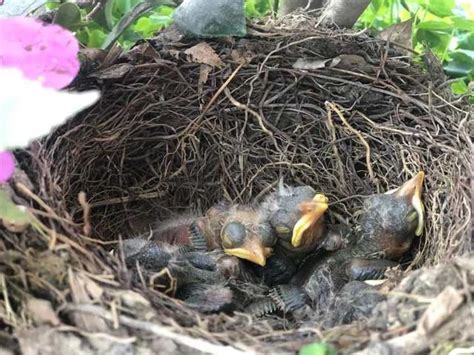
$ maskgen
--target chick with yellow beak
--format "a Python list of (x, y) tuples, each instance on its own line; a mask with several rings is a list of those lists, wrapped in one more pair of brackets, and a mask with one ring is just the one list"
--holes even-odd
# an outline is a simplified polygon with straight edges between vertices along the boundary
[(296, 223), (293, 229), (291, 244), (294, 248), (298, 248), (312, 245), (320, 240), (323, 234), (323, 223), (324, 221), (323, 216), (328, 208), (328, 198), (322, 194), (316, 194), (311, 201), (302, 203), (299, 207), (302, 214), (302, 216)]
[(298, 259), (315, 250), (320, 244), (326, 233), (324, 223), (324, 214), (328, 208), (328, 199), (325, 195), (318, 193), (311, 187), (307, 185), (299, 186), (285, 186), (281, 179), (278, 190), (268, 195), (261, 206), (277, 236), (278, 240), (277, 245), (286, 251), (289, 257)]
[[(421, 171), (395, 189), (386, 192), (367, 196), (360, 211), (358, 224), (352, 230), (351, 243), (345, 247), (335, 251), (326, 258), (321, 258), (320, 254), (312, 254), (301, 263), (298, 270), (286, 285), (278, 285), (270, 291), (268, 302), (265, 306), (265, 310), (279, 309), (286, 312), (295, 310), (309, 304), (319, 312), (326, 312), (329, 306), (327, 295), (340, 293), (343, 287), (351, 281), (358, 281), (375, 280), (383, 278), (387, 269), (398, 266), (403, 257), (410, 251), (414, 238), (422, 234), (424, 226), (424, 208), (422, 199), (423, 185), (425, 174)], [(310, 225), (303, 216), (299, 222), (304, 227)], [(297, 237), (300, 230), (298, 225), (295, 229)], [(301, 228), (305, 234), (309, 229)]]
[(273, 233), (269, 225), (264, 223), (250, 224), (245, 224), (241, 221), (231, 221), (224, 226), (221, 233), (222, 246), (225, 253), (254, 263), (263, 267), (266, 265), (267, 258), (271, 256), (272, 252), (272, 248), (276, 242), (276, 238)]
[(385, 194), (391, 195), (409, 204), (414, 209), (408, 216), (408, 220), (417, 220), (417, 224), (415, 232), (416, 237), (422, 234), (424, 227), (424, 219), (425, 211), (422, 199), (423, 184), (425, 175), (423, 171), (420, 171), (411, 179), (407, 181), (399, 187), (389, 191)]
[(199, 250), (206, 250), (221, 249), (225, 254), (254, 263), (260, 266), (266, 266), (267, 258), (272, 255), (272, 249), (276, 242), (276, 237), (269, 223), (265, 221), (263, 217), (258, 210), (248, 206), (242, 206), (234, 205), (232, 206), (216, 206), (210, 209), (205, 216), (195, 223), (191, 235), (192, 245)]

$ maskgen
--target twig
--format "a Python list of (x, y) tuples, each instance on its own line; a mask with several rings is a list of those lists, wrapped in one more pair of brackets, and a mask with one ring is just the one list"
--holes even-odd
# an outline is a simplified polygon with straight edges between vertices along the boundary
[(371, 163), (371, 151), (370, 147), (368, 143), (359, 131), (358, 131), (351, 126), (344, 117), (341, 111), (337, 108), (336, 104), (329, 102), (325, 102), (326, 106), (333, 110), (339, 117), (348, 129), (353, 133), (359, 138), (366, 149), (366, 161), (368, 173), (371, 180), (371, 181), (375, 181), (375, 177)]
[(78, 196), (78, 200), (83, 210), (83, 222), (84, 220), (83, 232), (85, 236), (89, 236), (91, 232), (92, 229), (90, 221), (90, 206), (87, 201), (85, 192), (81, 191)]
[(333, 152), (336, 158), (337, 166), (340, 180), (343, 181), (344, 179), (344, 174), (342, 161), (339, 154), (336, 143), (337, 138), (336, 135), (335, 127), (333, 123), (332, 116), (332, 112), (331, 110), (327, 110), (327, 125), (331, 134), (332, 140), (332, 142)]
[[(137, 320), (127, 316), (121, 315), (117, 315), (120, 323), (133, 328), (147, 331), (159, 336), (171, 339), (181, 344), (206, 353), (219, 355), (224, 354), (242, 355), (250, 353), (248, 352), (244, 352), (229, 346), (216, 345), (202, 339), (196, 339), (182, 334), (178, 334), (172, 331), (170, 328), (161, 326), (150, 322)], [(87, 304), (80, 304), (72, 305), (72, 304), (65, 307), (66, 311), (77, 312), (82, 312), (92, 314), (103, 318), (110, 321), (114, 320), (113, 314), (98, 306)]]
[(226, 96), (231, 102), (232, 104), (238, 108), (246, 111), (253, 115), (257, 120), (263, 132), (264, 132), (271, 137), (273, 137), (273, 133), (266, 128), (264, 124), (263, 119), (258, 113), (250, 108), (246, 105), (241, 103), (234, 98), (232, 96), (229, 89), (225, 88), (224, 92)]

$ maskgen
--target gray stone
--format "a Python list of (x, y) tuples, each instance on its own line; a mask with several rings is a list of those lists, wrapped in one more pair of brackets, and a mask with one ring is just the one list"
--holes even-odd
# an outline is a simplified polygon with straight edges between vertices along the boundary
[(43, 5), (49, 0), (0, 0), (0, 4), (3, 2), (3, 5), (0, 5), (0, 17), (22, 16), (26, 15)]
[(177, 27), (182, 31), (189, 35), (197, 37), (214, 37), (237, 36), (246, 36), (246, 24), (244, 6), (244, 0), (186, 0), (175, 10), (174, 19)]

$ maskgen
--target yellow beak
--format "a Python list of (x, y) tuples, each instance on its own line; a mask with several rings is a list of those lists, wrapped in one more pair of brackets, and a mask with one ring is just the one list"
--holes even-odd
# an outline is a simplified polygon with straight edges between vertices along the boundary
[(423, 184), (425, 175), (423, 171), (420, 171), (411, 179), (406, 182), (401, 186), (397, 189), (389, 192), (397, 196), (409, 198), (411, 203), (413, 207), (417, 213), (418, 219), (417, 228), (415, 233), (418, 237), (422, 234), (424, 226), (424, 219), (425, 211), (423, 202), (421, 197), (423, 189)]
[(236, 257), (250, 261), (261, 266), (265, 266), (267, 257), (271, 255), (273, 249), (264, 247), (257, 241), (250, 241), (246, 243), (240, 248), (224, 249), (224, 252), (229, 255), (236, 256)]
[(296, 248), (301, 245), (304, 233), (306, 231), (318, 221), (328, 208), (328, 199), (325, 195), (321, 194), (316, 194), (311, 202), (306, 203), (302, 205), (302, 209), (303, 215), (297, 222), (294, 227), (291, 242), (292, 246)]

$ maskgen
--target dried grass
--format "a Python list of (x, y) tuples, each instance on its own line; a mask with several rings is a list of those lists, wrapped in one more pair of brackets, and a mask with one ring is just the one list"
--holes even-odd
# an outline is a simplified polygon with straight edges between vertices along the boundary
[[(317, 327), (294, 329), (284, 319), (254, 319), (244, 314), (202, 315), (164, 294), (131, 284), (130, 276), (120, 259), (107, 252), (120, 240), (153, 222), (184, 211), (202, 211), (222, 199), (240, 203), (257, 200), (273, 189), (282, 175), (287, 183), (310, 184), (330, 197), (333, 218), (345, 218), (349, 223), (363, 196), (392, 188), (419, 170), (426, 171), (425, 200), (427, 217), (425, 233), (415, 249), (409, 268), (435, 265), (471, 250), (471, 202), (470, 189), (472, 150), (470, 109), (463, 98), (452, 99), (448, 87), (438, 82), (392, 45), (363, 34), (304, 29), (297, 34), (281, 26), (268, 31), (262, 24), (254, 24), (249, 39), (207, 41), (225, 64), (219, 69), (192, 62), (184, 52), (198, 41), (167, 42), (157, 38), (152, 47), (145, 43), (95, 71), (88, 67), (75, 85), (80, 89), (98, 87), (102, 92), (102, 101), (17, 156), (29, 179), (19, 172), (11, 184), (15, 200), (31, 207), (37, 220), (33, 228), (17, 235), (0, 228), (0, 326), (12, 344), (17, 344), (10, 333), (49, 322), (24, 310), (30, 297), (46, 299), (58, 313), (68, 334), (80, 334), (79, 349), (87, 339), (89, 351), (99, 350), (90, 340), (100, 333), (102, 341), (120, 345), (164, 349), (149, 334), (172, 339), (180, 353), (208, 347), (209, 351), (259, 352), (294, 351), (312, 339), (337, 339), (340, 349), (356, 349), (370, 339), (369, 327), (363, 324), (340, 327), (321, 334)], [(360, 64), (303, 71), (291, 67), (300, 58), (334, 58), (343, 55), (358, 55)], [(16, 334), (23, 349), (28, 335)]]

